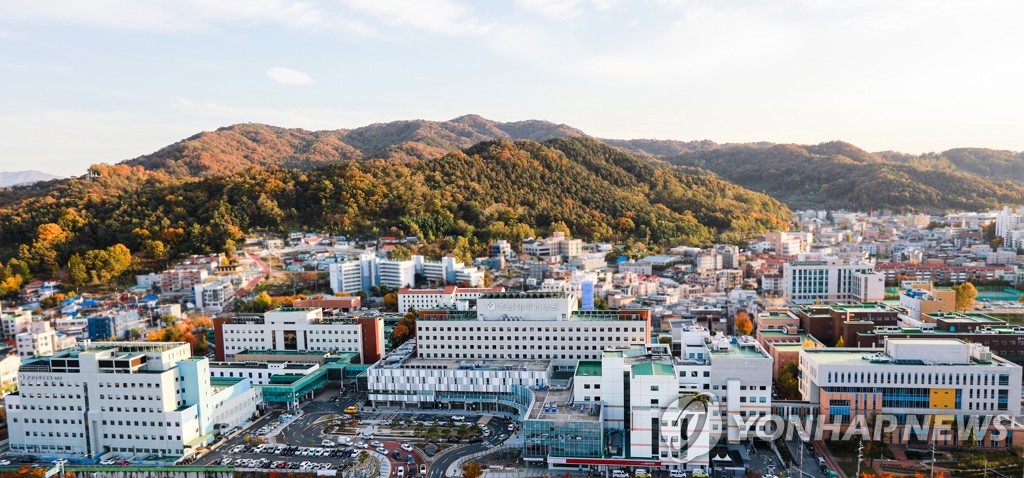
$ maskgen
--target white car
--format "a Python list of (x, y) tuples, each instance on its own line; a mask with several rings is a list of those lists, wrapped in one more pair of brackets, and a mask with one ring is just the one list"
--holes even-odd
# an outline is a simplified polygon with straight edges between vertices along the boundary
[(685, 478), (685, 473), (681, 470), (670, 470), (669, 473), (669, 477), (672, 478)]
[(370, 443), (370, 444), (375, 447), (381, 448), (384, 446), (382, 442), (378, 441), (374, 441)]
[(365, 442), (360, 442), (362, 443), (358, 443), (356, 446), (363, 449), (368, 449), (369, 447), (369, 445)]
[(113, 465), (116, 463), (115, 460), (111, 459), (105, 459), (107, 460), (102, 460), (99, 465), (103, 465), (108, 466)]
[(386, 456), (388, 453), (387, 449), (381, 446), (381, 447), (376, 448), (376, 451), (381, 454)]
[(410, 445), (406, 443), (403, 443), (400, 448), (406, 451), (412, 451), (413, 449), (414, 448)]

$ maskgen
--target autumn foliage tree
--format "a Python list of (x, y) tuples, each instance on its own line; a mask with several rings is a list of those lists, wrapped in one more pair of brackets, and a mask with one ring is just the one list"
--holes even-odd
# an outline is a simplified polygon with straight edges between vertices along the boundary
[(399, 346), (411, 338), (411, 334), (410, 330), (407, 326), (402, 324), (397, 324), (392, 330), (390, 341), (391, 341), (391, 349)]
[(974, 285), (969, 282), (965, 282), (952, 287), (955, 293), (955, 308), (960, 311), (965, 311), (974, 307), (975, 301), (978, 295), (978, 293)]
[(750, 335), (753, 331), (753, 323), (748, 313), (744, 310), (739, 310), (734, 317), (734, 330), (739, 335)]
[(483, 474), (483, 469), (482, 465), (475, 463), (468, 463), (462, 466), (462, 474), (463, 478), (480, 478)]
[(147, 336), (147, 340), (151, 342), (187, 342), (191, 345), (192, 354), (196, 356), (200, 356), (205, 354), (207, 349), (206, 330), (212, 328), (212, 319), (202, 316), (196, 316), (179, 321), (160, 330), (152, 332)]

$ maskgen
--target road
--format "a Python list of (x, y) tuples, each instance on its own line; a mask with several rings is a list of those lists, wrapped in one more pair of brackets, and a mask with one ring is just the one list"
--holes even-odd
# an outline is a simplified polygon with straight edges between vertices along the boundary
[(484, 442), (465, 446), (446, 452), (435, 460), (428, 470), (428, 478), (445, 478), (449, 467), (462, 457), (474, 454), (489, 449), (493, 448), (501, 444), (500, 436), (504, 434), (508, 433), (507, 426), (511, 422), (502, 417), (492, 417), (485, 425), (490, 429), (491, 434)]

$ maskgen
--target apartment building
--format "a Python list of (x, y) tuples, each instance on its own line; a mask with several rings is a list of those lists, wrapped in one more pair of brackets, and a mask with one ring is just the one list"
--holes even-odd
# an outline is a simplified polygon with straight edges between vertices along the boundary
[(560, 256), (567, 259), (582, 255), (583, 240), (575, 239), (568, 238), (562, 231), (556, 231), (549, 238), (535, 239), (532, 238), (524, 241), (521, 246), (521, 250), (525, 254), (537, 257)]
[(17, 387), (17, 381), (18, 371), (22, 361), (20, 357), (12, 347), (6, 347), (0, 350), (0, 397), (5, 396), (14, 391)]
[(764, 234), (764, 242), (767, 243), (768, 248), (772, 250), (777, 254), (788, 256), (793, 256), (809, 252), (813, 239), (813, 234), (809, 232), (791, 232), (773, 231)]
[(32, 322), (32, 314), (30, 310), (25, 310), (18, 308), (11, 310), (4, 310), (0, 309), (0, 327), (2, 327), (3, 338), (8, 339), (12, 338), (19, 334), (28, 330)]
[(481, 287), (484, 282), (484, 272), (477, 268), (463, 264), (450, 257), (444, 257), (439, 261), (430, 261), (421, 256), (414, 256), (408, 260), (383, 259), (370, 252), (366, 252), (355, 258), (333, 263), (328, 266), (329, 278), (332, 289), (335, 293), (344, 292), (355, 294), (361, 291), (367, 291), (373, 286), (384, 286), (394, 289), (414, 287), (418, 273), (425, 280), (442, 284), (462, 284), (472, 287)]
[(277, 309), (258, 316), (238, 316), (231, 318), (217, 318), (213, 320), (216, 339), (215, 357), (219, 361), (233, 361), (238, 353), (245, 351), (305, 351), (338, 353), (349, 352), (357, 354), (360, 362), (366, 364), (375, 362), (383, 356), (384, 348), (383, 318), (379, 316), (360, 315), (324, 316), (323, 309), (290, 307)]
[(876, 265), (876, 270), (884, 275), (886, 281), (893, 283), (904, 280), (927, 282), (961, 283), (973, 280), (995, 280), (1014, 273), (1013, 267), (1008, 265), (988, 265), (984, 266), (968, 265), (957, 266), (947, 265), (942, 261), (926, 261), (922, 263), (908, 262), (881, 262)]
[(58, 350), (57, 335), (48, 322), (41, 321), (32, 323), (28, 331), (20, 333), (15, 336), (15, 342), (19, 357), (26, 358), (45, 356), (51, 356)]
[(254, 416), (261, 398), (248, 379), (217, 380), (211, 378), (209, 360), (190, 356), (190, 346), (186, 343), (97, 342), (48, 357), (26, 360), (19, 370), (19, 393), (5, 398), (11, 451), (50, 457), (84, 458), (98, 460), (107, 455), (141, 458), (152, 455), (181, 457), (194, 454), (199, 448), (213, 442), (216, 433), (236, 426)]
[(219, 312), (234, 299), (235, 288), (231, 281), (226, 279), (220, 279), (194, 285), (195, 304), (197, 309)]
[(188, 268), (186, 269), (172, 269), (166, 270), (160, 273), (158, 282), (161, 291), (165, 293), (182, 292), (188, 292), (193, 291), (196, 285), (204, 283), (208, 276), (208, 270), (199, 268)]

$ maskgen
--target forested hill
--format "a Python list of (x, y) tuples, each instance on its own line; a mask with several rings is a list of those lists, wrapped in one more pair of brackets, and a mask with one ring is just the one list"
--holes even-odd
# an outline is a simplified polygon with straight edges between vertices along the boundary
[(591, 240), (634, 240), (648, 245), (708, 244), (716, 240), (739, 240), (773, 228), (787, 228), (791, 212), (776, 200), (704, 174), (692, 174), (677, 166), (660, 166), (589, 138), (559, 138), (544, 142), (499, 140), (486, 142), (436, 158), (416, 161), (377, 159), (336, 161), (310, 169), (252, 168), (241, 172), (186, 179), (128, 164), (94, 166), (88, 176), (60, 182), (10, 207), (0, 206), (0, 244), (4, 245), (0, 261), (16, 255), (35, 271), (58, 272), (72, 255), (124, 243), (138, 258), (151, 263), (186, 254), (220, 250), (253, 229), (285, 231), (293, 229), (321, 230), (341, 234), (417, 235), (434, 245), (426, 251), (457, 253), (462, 257), (483, 254), (486, 243), (500, 237), (515, 242), (532, 235), (549, 233), (552, 227), (567, 226), (575, 236)]
[(454, 150), (466, 148), (480, 142), (496, 139), (527, 139), (541, 141), (558, 137), (586, 136), (583, 132), (569, 126), (534, 120), (505, 123), (489, 120), (473, 114), (442, 122), (421, 120), (400, 121), (371, 125), (354, 129), (311, 131), (250, 123), (233, 125), (210, 132), (201, 133), (142, 157), (127, 161), (131, 165), (139, 165), (151, 170), (163, 171), (175, 177), (186, 177), (236, 173), (251, 167), (278, 167), (306, 169), (334, 161), (366, 159), (434, 159)]
[(795, 209), (807, 208), (884, 209), (941, 212), (949, 210), (985, 210), (1008, 204), (1024, 202), (1024, 182), (1016, 182), (1006, 179), (990, 179), (953, 167), (940, 168), (924, 165), (918, 160), (893, 161), (891, 155), (866, 152), (846, 143), (835, 142), (811, 146), (785, 145), (763, 146), (738, 145), (706, 150), (693, 151), (666, 158), (670, 163), (706, 169), (714, 172), (724, 179), (753, 190), (766, 193)]
[(868, 152), (848, 143), (837, 141), (812, 145), (773, 144), (769, 143), (719, 144), (708, 141), (634, 140), (601, 140), (626, 150), (647, 155), (679, 165), (693, 166), (714, 172), (724, 179), (754, 190), (766, 193), (795, 209), (808, 208), (885, 209), (940, 212), (952, 209), (981, 210), (1024, 200), (1024, 153), (978, 148), (957, 148), (938, 153), (915, 155), (892, 152)]

